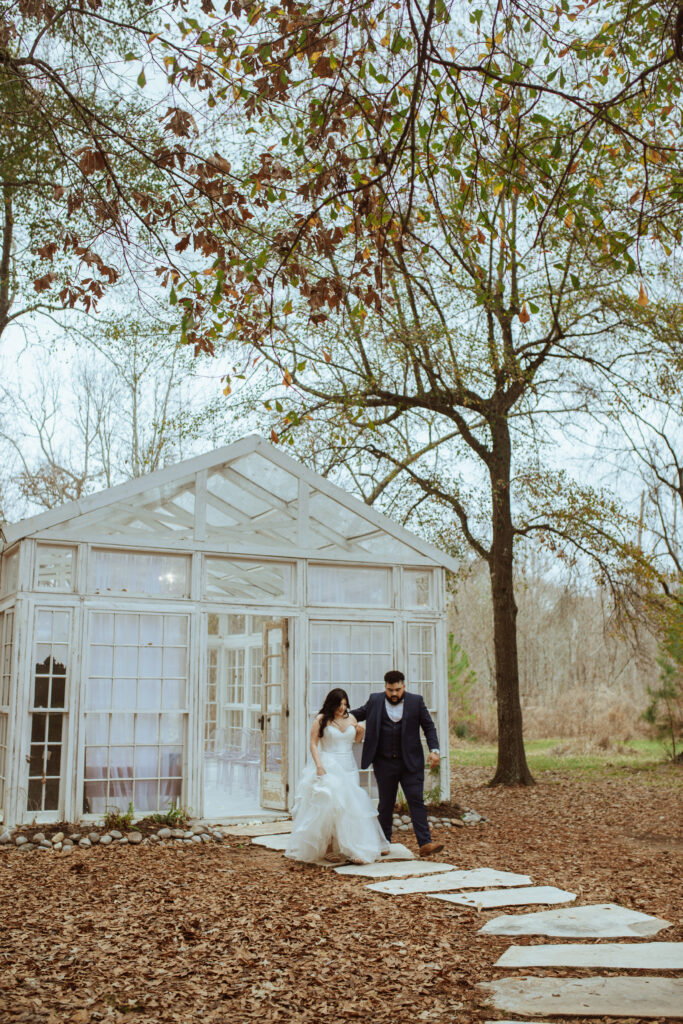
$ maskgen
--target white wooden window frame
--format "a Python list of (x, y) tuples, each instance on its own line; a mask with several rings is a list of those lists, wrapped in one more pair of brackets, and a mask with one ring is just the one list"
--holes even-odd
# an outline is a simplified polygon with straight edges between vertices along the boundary
[(145, 596), (145, 590), (122, 589), (108, 588), (102, 591), (96, 588), (97, 559), (98, 555), (117, 555), (121, 556), (177, 559), (179, 564), (183, 565), (185, 570), (184, 585), (183, 591), (175, 593), (153, 592), (148, 596), (155, 600), (165, 600), (186, 601), (190, 599), (192, 579), (191, 553), (182, 551), (159, 548), (154, 549), (91, 544), (88, 556), (87, 594), (94, 596), (127, 597), (138, 598)]
[[(108, 603), (90, 604), (87, 610), (87, 623), (83, 649), (84, 660), (82, 678), (80, 727), (79, 731), (77, 793), (79, 817), (86, 820), (102, 818), (102, 812), (82, 812), (85, 791), (86, 715), (102, 714), (110, 716), (117, 713), (132, 715), (135, 724), (138, 715), (177, 715), (181, 720), (181, 741), (175, 745), (161, 742), (135, 744), (135, 736), (125, 746), (133, 747), (133, 759), (137, 745), (157, 747), (157, 776), (132, 776), (130, 782), (156, 782), (158, 799), (162, 782), (169, 777), (160, 772), (160, 749), (164, 746), (181, 746), (180, 804), (185, 806), (188, 788), (188, 767), (191, 761), (190, 750), (192, 743), (192, 626), (190, 609), (165, 605), (141, 606), (139, 601), (132, 605), (117, 603), (115, 608)], [(165, 644), (165, 622), (164, 620), (161, 651), (167, 646), (185, 649), (185, 675), (171, 677), (185, 680), (185, 700), (182, 708), (154, 709), (134, 707), (87, 707), (87, 688), (91, 675), (90, 668), (91, 648), (94, 644), (112, 648), (112, 662), (117, 645), (134, 648), (138, 651), (138, 671), (134, 678), (137, 688), (141, 679), (148, 678), (139, 674), (139, 651), (150, 645), (142, 644), (138, 631), (138, 643), (116, 644), (116, 617), (114, 621), (114, 638), (110, 644), (93, 638), (93, 617), (98, 614), (145, 616), (180, 617), (186, 620), (186, 643)], [(99, 745), (99, 749), (108, 751), (106, 761), (110, 765), (110, 749), (122, 744), (112, 743), (109, 723), (107, 743)], [(149, 809), (134, 808), (136, 814), (150, 813)], [(128, 808), (118, 807), (123, 813)], [(166, 807), (158, 806), (162, 812)]]
[(0, 610), (0, 788), (0, 821), (5, 821), (10, 797), (8, 783), (11, 778), (12, 721), (14, 649), (15, 610), (13, 606)]
[[(344, 611), (356, 609), (366, 617), (368, 613), (392, 611), (397, 606), (396, 601), (395, 569), (391, 566), (373, 563), (357, 564), (351, 565), (309, 560), (307, 575), (307, 594), (306, 605), (312, 609), (343, 609)], [(338, 571), (351, 574), (355, 571), (373, 571), (385, 574), (387, 581), (386, 589), (387, 601), (382, 604), (370, 604), (364, 605), (357, 601), (322, 602), (313, 599), (311, 592), (311, 573), (316, 570), (329, 570), (333, 572)]]
[[(25, 680), (24, 701), (17, 701), (17, 719), (20, 731), (20, 766), (18, 804), (17, 811), (23, 821), (46, 822), (66, 818), (70, 811), (69, 793), (72, 777), (73, 730), (75, 717), (73, 713), (75, 650), (75, 611), (74, 605), (52, 602), (27, 603), (26, 607), (30, 617), (30, 641), (22, 675)], [(62, 729), (59, 798), (57, 809), (43, 810), (28, 809), (29, 767), (33, 714), (50, 714), (54, 712), (62, 714)], [(35, 686), (35, 673), (37, 644), (46, 642), (37, 640), (38, 617), (41, 612), (68, 613), (69, 623), (66, 645), (67, 649), (64, 705), (63, 709), (38, 708), (34, 706)]]
[[(44, 596), (57, 593), (73, 593), (77, 586), (78, 576), (78, 546), (74, 544), (66, 544), (45, 541), (35, 543), (34, 563), (32, 576), (34, 589)], [(39, 571), (41, 552), (48, 549), (59, 550), (72, 553), (71, 580), (69, 584), (61, 585), (40, 585)]]

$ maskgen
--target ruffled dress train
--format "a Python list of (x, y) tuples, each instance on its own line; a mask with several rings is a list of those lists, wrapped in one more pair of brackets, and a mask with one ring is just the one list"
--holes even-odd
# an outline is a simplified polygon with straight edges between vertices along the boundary
[(368, 793), (360, 786), (359, 773), (352, 750), (355, 734), (354, 728), (349, 726), (343, 731), (329, 723), (319, 744), (320, 757), (326, 774), (318, 777), (314, 762), (307, 763), (297, 787), (293, 811), (293, 826), (284, 855), (300, 861), (311, 862), (323, 860), (331, 843), (333, 851), (349, 859), (369, 863), (379, 859), (383, 851), (389, 851), (389, 845), (378, 822), (376, 809)]

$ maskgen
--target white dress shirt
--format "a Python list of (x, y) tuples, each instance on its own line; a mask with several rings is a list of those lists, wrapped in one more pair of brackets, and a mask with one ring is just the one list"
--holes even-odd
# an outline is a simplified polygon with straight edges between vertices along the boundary
[(393, 704), (385, 697), (385, 706), (389, 719), (394, 722), (401, 722), (403, 715), (403, 700), (397, 704)]

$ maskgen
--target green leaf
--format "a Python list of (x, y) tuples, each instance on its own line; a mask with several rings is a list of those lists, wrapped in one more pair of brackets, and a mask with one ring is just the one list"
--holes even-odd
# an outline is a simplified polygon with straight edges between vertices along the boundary
[(137, 79), (137, 83), (140, 87), (144, 87), (146, 84), (146, 79), (144, 69), (142, 69)]

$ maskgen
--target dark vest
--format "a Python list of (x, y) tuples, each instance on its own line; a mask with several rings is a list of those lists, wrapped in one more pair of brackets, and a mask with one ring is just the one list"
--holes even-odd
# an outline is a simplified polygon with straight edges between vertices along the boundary
[(401, 721), (397, 722), (393, 722), (387, 714), (386, 705), (384, 705), (382, 711), (381, 726), (377, 752), (379, 756), (390, 759), (399, 759), (402, 757), (401, 741), (401, 733), (402, 725)]

